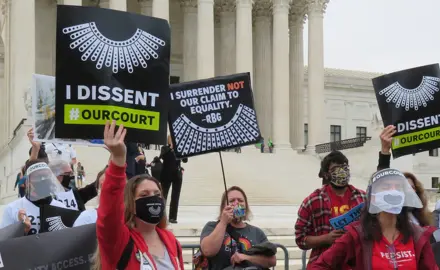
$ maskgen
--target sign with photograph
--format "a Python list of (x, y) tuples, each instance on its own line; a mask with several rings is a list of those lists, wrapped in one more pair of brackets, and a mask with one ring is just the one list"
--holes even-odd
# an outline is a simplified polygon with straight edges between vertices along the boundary
[(254, 105), (249, 72), (232, 75), (170, 85), (170, 100), (169, 121), (170, 131), (176, 156), (181, 158), (253, 144), (259, 141), (261, 137)]
[(392, 141), (392, 152), (394, 158), (429, 150), (440, 147), (440, 96), (439, 92), (440, 86), (440, 70), (438, 64), (433, 64), (396, 72), (378, 77), (373, 79), (373, 83), (380, 112), (385, 126), (392, 125), (396, 126), (397, 132)]
[(126, 141), (161, 145), (166, 143), (168, 101), (169, 97), (170, 26), (166, 20), (120, 11), (95, 7), (57, 5), (56, 80), (56, 117), (55, 133), (57, 138), (71, 138), (73, 133), (77, 139), (101, 139), (106, 121), (116, 120), (117, 124), (123, 124), (128, 130)]
[(52, 143), (77, 144), (95, 146), (103, 146), (103, 140), (60, 139), (57, 139), (55, 135), (55, 77), (37, 74), (34, 74), (31, 88), (32, 100), (32, 110), (33, 120), (34, 140), (36, 141)]
[(63, 269), (80, 270), (90, 270), (97, 245), (96, 236), (96, 224), (91, 224), (73, 228), (36, 235), (16, 238), (0, 242), (0, 269), (4, 270), (31, 269), (54, 269), (59, 270)]

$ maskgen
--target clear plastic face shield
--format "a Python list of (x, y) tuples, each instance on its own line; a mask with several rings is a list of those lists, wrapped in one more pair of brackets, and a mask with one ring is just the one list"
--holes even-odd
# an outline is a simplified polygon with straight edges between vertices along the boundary
[(65, 190), (57, 179), (52, 172), (46, 163), (41, 162), (32, 165), (27, 169), (26, 174), (28, 176), (26, 184), (26, 198), (33, 202), (52, 196), (60, 192), (64, 192)]
[(403, 207), (422, 208), (422, 203), (418, 196), (409, 184), (403, 173), (395, 169), (385, 169), (375, 173), (372, 177), (369, 188), (368, 199), (370, 203), (368, 211), (372, 214), (376, 214), (381, 212), (385, 212), (393, 214), (400, 214)]

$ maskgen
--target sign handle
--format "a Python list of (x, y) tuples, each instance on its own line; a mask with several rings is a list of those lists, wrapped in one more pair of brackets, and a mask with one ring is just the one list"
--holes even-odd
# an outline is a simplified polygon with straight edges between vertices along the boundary
[(221, 152), (222, 151), (217, 152), (219, 153), (220, 160), (222, 172), (224, 185), (225, 191), (225, 193), (226, 205), (230, 204), (229, 203), (227, 191), (227, 187), (224, 168)]

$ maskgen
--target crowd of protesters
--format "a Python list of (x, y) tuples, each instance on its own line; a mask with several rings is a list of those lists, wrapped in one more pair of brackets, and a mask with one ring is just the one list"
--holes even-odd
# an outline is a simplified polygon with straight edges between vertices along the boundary
[[(166, 228), (168, 223), (177, 223), (177, 211), (184, 169), (180, 165), (188, 160), (175, 158), (171, 137), (155, 158), (148, 164), (142, 145), (126, 143), (125, 138), (127, 131), (122, 125), (118, 127), (114, 122), (104, 125), (104, 143), (111, 159), (102, 161), (102, 169), (91, 184), (83, 186), (82, 182), (76, 182), (72, 166), (77, 162), (74, 147), (58, 144), (41, 144), (33, 140), (33, 130), (27, 133), (32, 146), (27, 160), (18, 175), (15, 187), (19, 189), (20, 198), (6, 206), (0, 228), (19, 222), (25, 223), (25, 235), (39, 234), (39, 222), (33, 221), (38, 215), (38, 208), (47, 204), (52, 206), (81, 212), (72, 227), (96, 223), (98, 247), (93, 257), (92, 269), (184, 269), (181, 245), (172, 232)], [(396, 127), (390, 126), (384, 129), (380, 137), (382, 145), (376, 172), (372, 172), (369, 184), (365, 191), (350, 184), (350, 167), (348, 158), (340, 151), (333, 151), (322, 160), (319, 176), (322, 180), (321, 186), (305, 198), (299, 209), (295, 227), (295, 236), (298, 247), (304, 250), (312, 249), (306, 269), (423, 269), (438, 269), (431, 244), (435, 242), (433, 234), (439, 226), (438, 215), (429, 211), (422, 184), (414, 174), (390, 168), (391, 142)], [(219, 205), (219, 215), (216, 221), (210, 221), (204, 226), (200, 238), (200, 249), (193, 258), (197, 269), (266, 269), (276, 265), (276, 246), (269, 242), (263, 230), (248, 223), (252, 215), (245, 191), (236, 185), (223, 192)], [(346, 213), (363, 203), (360, 219), (339, 230), (333, 228), (329, 220)], [(86, 209), (85, 204), (97, 196), (99, 204), (96, 209)], [(85, 175), (84, 166), (77, 163), (77, 173), (83, 181)], [(172, 190), (169, 216), (166, 212), (166, 202), (170, 187)]]

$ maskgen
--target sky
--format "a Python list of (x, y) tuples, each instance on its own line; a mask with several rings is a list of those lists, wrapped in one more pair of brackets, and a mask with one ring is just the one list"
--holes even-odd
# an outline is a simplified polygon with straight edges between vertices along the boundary
[[(324, 19), (324, 67), (387, 73), (419, 66), (440, 62), (440, 0), (330, 0)], [(308, 27), (307, 21), (304, 27), (304, 60), (307, 65)]]

